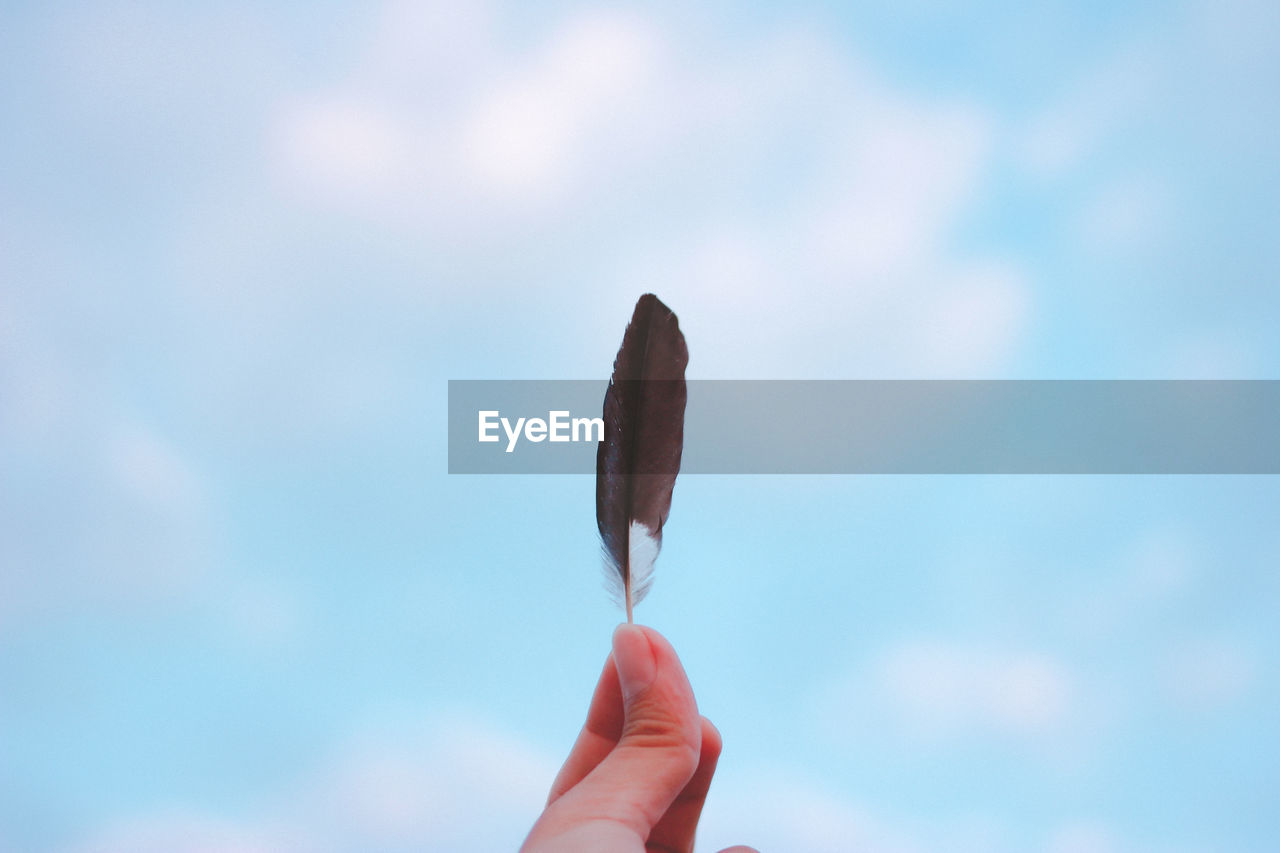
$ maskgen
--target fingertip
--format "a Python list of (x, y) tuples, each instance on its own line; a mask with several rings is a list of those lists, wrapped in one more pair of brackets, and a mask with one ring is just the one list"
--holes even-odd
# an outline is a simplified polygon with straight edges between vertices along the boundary
[(630, 628), (634, 629), (647, 639), (650, 649), (659, 669), (673, 669), (678, 670), (682, 677), (686, 678), (682, 661), (669, 640), (662, 634), (652, 627), (640, 625), (631, 625)]
[(612, 654), (624, 699), (631, 699), (651, 684), (657, 675), (658, 665), (654, 649), (646, 632), (641, 626), (625, 623), (615, 629), (612, 639), (613, 652)]
[(619, 643), (639, 645), (639, 638), (643, 637), (647, 642), (649, 652), (659, 669), (676, 668), (683, 676), (684, 668), (679, 656), (668, 639), (657, 630), (649, 626), (633, 623), (622, 623), (616, 627), (613, 635), (614, 655), (616, 660)]
[(628, 718), (636, 707), (636, 703), (642, 701), (653, 711), (660, 710), (664, 716), (678, 720), (686, 738), (697, 754), (701, 729), (693, 691), (681, 661), (669, 642), (656, 629), (634, 624), (624, 624), (615, 629), (613, 656)]
[(622, 622), (617, 625), (613, 633), (613, 639), (616, 645), (617, 640), (620, 635), (641, 633), (642, 634), (646, 632), (645, 626), (636, 623)]
[(713, 759), (718, 758), (722, 751), (723, 743), (722, 737), (715, 725), (704, 715), (701, 719), (701, 744), (702, 754)]
[(671, 652), (674, 655), (674, 650), (668, 640), (655, 628), (646, 625), (625, 623), (618, 628), (628, 628), (633, 629), (643, 634), (649, 641), (655, 650), (660, 649)]

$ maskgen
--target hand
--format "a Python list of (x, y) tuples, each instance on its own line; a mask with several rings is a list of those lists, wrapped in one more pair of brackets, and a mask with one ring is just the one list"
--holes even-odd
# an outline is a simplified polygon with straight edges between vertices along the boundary
[[(552, 787), (547, 806), (520, 850), (525, 853), (691, 853), (698, 822), (721, 749), (721, 737), (709, 721), (699, 715), (691, 688), (679, 660), (669, 643), (652, 628), (623, 624), (613, 634), (613, 648), (594, 693), (585, 724)], [(749, 847), (733, 847), (720, 853), (757, 853)]]

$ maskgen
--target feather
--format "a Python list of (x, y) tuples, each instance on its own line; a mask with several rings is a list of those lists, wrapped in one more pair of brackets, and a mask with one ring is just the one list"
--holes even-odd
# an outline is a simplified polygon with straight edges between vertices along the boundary
[(662, 530), (669, 514), (673, 489), (681, 458), (686, 397), (685, 370), (689, 357), (676, 315), (652, 293), (639, 298), (617, 355), (603, 407), (604, 437), (597, 450), (597, 521), (611, 587), (624, 606), (630, 623), (634, 604), (643, 599), (651, 583), (653, 566), (661, 546)]

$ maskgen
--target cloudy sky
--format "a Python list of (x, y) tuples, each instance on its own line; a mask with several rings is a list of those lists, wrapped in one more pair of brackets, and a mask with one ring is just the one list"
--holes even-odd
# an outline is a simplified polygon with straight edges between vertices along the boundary
[[(696, 378), (1275, 378), (1279, 375), (1280, 13), (1262, 0), (1171, 3), (485, 3), (223, 3), (201, 10), (157, 2), (8, 4), (0, 14), (0, 850), (68, 853), (497, 850), (517, 847), (575, 735), (619, 613), (601, 590), (591, 477), (450, 477), (446, 472), (445, 397), (449, 378), (603, 379), (636, 296), (652, 289), (679, 313)], [(700, 834), (704, 850), (744, 841), (767, 851), (1043, 851), (1269, 851), (1280, 829), (1272, 794), (1280, 785), (1279, 483), (1272, 477), (694, 477), (681, 478), (653, 591), (636, 615), (671, 638), (727, 745)]]

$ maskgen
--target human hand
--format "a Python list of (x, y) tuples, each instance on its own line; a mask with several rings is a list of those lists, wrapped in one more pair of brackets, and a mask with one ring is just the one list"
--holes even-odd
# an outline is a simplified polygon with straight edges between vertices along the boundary
[[(614, 630), (612, 651), (594, 693), (585, 724), (552, 787), (547, 806), (521, 848), (522, 853), (691, 853), (698, 822), (721, 749), (721, 738), (712, 723), (699, 715), (691, 688), (678, 657), (666, 639), (650, 628), (625, 623)], [(720, 853), (758, 853), (751, 848), (737, 846)]]

